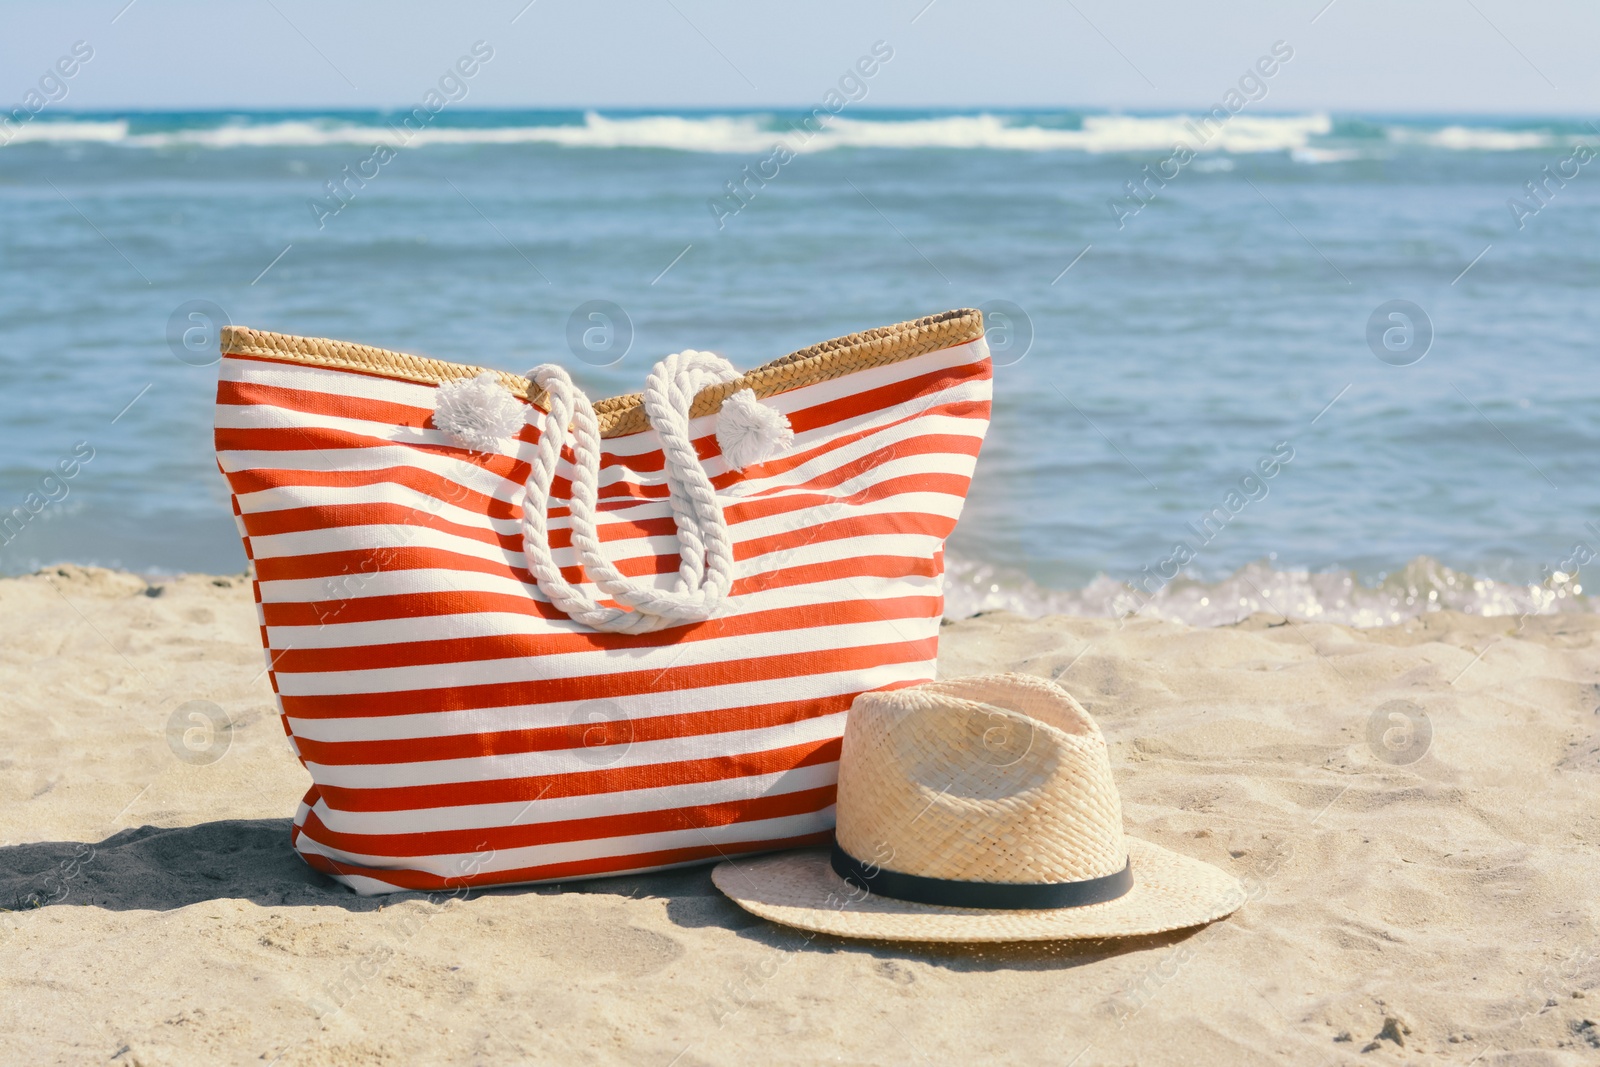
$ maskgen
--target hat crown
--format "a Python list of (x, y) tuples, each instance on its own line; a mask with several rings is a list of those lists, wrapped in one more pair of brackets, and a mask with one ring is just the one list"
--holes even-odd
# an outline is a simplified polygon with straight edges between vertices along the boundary
[(837, 804), (837, 837), (840, 848), (862, 863), (929, 878), (1002, 883), (1062, 883), (1103, 877), (1121, 871), (1127, 860), (1119, 795), (1112, 780), (1105, 741), (1087, 712), (1058, 685), (1032, 676), (1004, 674), (929, 683), (911, 688), (862, 694), (853, 704), (842, 743)]

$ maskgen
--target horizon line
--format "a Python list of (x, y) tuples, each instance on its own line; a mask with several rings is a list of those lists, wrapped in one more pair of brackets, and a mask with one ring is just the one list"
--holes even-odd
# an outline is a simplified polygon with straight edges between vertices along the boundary
[[(132, 105), (75, 108), (51, 107), (35, 117), (152, 114), (220, 115), (264, 112), (309, 114), (406, 112), (420, 105), (415, 101), (398, 104), (344, 105), (272, 104), (184, 106), (178, 105)], [(910, 104), (883, 106), (853, 106), (835, 115), (868, 113), (883, 114), (932, 111), (960, 114), (1055, 112), (1142, 116), (1165, 113), (1209, 111), (1218, 106), (1215, 102), (1207, 105), (1174, 105), (992, 104)], [(820, 107), (815, 101), (803, 104), (750, 104), (728, 105), (681, 104), (500, 104), (449, 108), (450, 113), (625, 112), (644, 114), (704, 113), (709, 114), (754, 114), (775, 111), (809, 111)], [(1318, 105), (1289, 109), (1249, 109), (1249, 116), (1280, 117), (1321, 114), (1360, 118), (1421, 119), (1430, 118), (1497, 118), (1552, 119), (1591, 122), (1586, 113), (1575, 111), (1368, 110)]]

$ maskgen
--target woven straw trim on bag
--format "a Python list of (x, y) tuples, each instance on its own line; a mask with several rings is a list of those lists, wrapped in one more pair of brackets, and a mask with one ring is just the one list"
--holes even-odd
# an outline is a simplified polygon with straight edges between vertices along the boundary
[(1126, 859), (1120, 798), (1111, 775), (1107, 747), (1096, 725), (1070, 695), (1050, 682), (1016, 673), (929, 683), (916, 687), (863, 694), (854, 701), (843, 741), (837, 801), (839, 844), (847, 853), (891, 870), (933, 878), (1009, 883), (1060, 883), (1099, 877), (1120, 871)]
[[(726, 397), (742, 389), (753, 389), (760, 398), (973, 341), (983, 336), (982, 313), (975, 309), (960, 309), (841, 337), (783, 356), (724, 385), (707, 388), (698, 395), (690, 412), (695, 418), (716, 412)], [(272, 333), (228, 325), (220, 332), (223, 355), (255, 356), (292, 361), (313, 366), (370, 373), (434, 386), (480, 375), (487, 369), (345, 342)], [(611, 438), (649, 429), (639, 393), (605, 399), (595, 404), (602, 437)], [(530, 382), (521, 375), (489, 370), (516, 396), (544, 406), (542, 390), (529, 394)]]

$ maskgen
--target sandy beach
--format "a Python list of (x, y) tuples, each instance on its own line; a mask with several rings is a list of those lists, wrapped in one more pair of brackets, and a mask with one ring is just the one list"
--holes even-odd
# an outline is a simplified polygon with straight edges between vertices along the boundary
[[(191, 575), (152, 586), (130, 574), (69, 566), (0, 582), (0, 726), (6, 769), (0, 831), (0, 1006), (6, 1063), (317, 1064), (584, 1062), (641, 1064), (1046, 1062), (1063, 1064), (1342, 1063), (1585, 1064), (1600, 1056), (1600, 804), (1600, 617), (1582, 614), (1488, 619), (1442, 611), (1394, 628), (1361, 630), (1256, 615), (1232, 628), (1199, 629), (1163, 622), (988, 614), (944, 626), (942, 674), (1014, 670), (1058, 678), (1096, 716), (1109, 740), (1130, 831), (1244, 878), (1252, 900), (1230, 920), (1194, 932), (1129, 942), (963, 948), (841, 941), (776, 927), (743, 912), (713, 889), (708, 869), (451, 897), (411, 894), (362, 899), (307, 869), (289, 848), (289, 818), (309, 779), (287, 748), (266, 677), (248, 579)], [(229, 721), (208, 737), (203, 705), (196, 700), (220, 706)]]

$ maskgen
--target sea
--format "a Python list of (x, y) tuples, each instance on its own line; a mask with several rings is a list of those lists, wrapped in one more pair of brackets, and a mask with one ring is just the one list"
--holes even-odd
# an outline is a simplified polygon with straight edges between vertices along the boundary
[(950, 616), (993, 610), (1151, 617), (1222, 626), (1258, 612), (1373, 627), (1445, 609), (1509, 616), (1590, 609), (1600, 544), (1600, 300), (1600, 128), (1581, 118), (1191, 112), (1121, 113), (1063, 110), (878, 111), (845, 103), (835, 111), (553, 111), (78, 113), (45, 109), (0, 133), (0, 570), (15, 575), (62, 561), (126, 568), (156, 580), (181, 572), (237, 573), (246, 567), (210, 442), (218, 327), (224, 323), (340, 339), (511, 370), (559, 360), (594, 397), (635, 390), (655, 359), (686, 347), (716, 350), (746, 368), (832, 336), (959, 307), (984, 308), (996, 362), (994, 420), (962, 522), (948, 544)]

